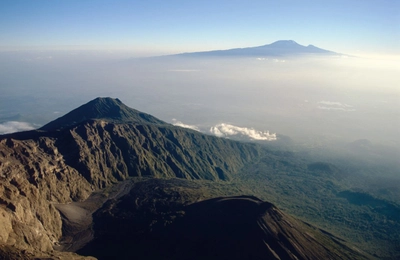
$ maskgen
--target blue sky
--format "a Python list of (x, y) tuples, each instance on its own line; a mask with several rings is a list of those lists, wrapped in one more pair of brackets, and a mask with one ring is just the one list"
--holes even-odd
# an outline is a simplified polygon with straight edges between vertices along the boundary
[(155, 0), (135, 1), (87, 0), (54, 0), (50, 1), (40, 0), (1, 0), (0, 5), (0, 49), (48, 48), (117, 49), (128, 49), (138, 52), (168, 53), (264, 45), (282, 39), (292, 39), (303, 45), (312, 44), (322, 48), (349, 54), (370, 53), (393, 55), (400, 55), (400, 0), (379, 0), (289, 1), (274, 1), (216, 0), (186, 1), (180, 0), (161, 1)]

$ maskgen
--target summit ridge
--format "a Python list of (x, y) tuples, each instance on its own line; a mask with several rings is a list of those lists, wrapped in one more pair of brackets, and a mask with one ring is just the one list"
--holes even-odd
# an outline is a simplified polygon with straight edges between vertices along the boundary
[(104, 119), (108, 121), (116, 121), (120, 122), (141, 124), (145, 123), (162, 124), (166, 124), (166, 123), (152, 116), (129, 107), (122, 103), (119, 99), (115, 99), (108, 97), (99, 97), (75, 109), (63, 116), (41, 127), (40, 130), (45, 130), (47, 131), (64, 129), (85, 121), (93, 119)]
[(197, 57), (236, 57), (257, 56), (255, 57), (263, 56), (267, 56), (276, 57), (285, 56), (308, 55), (339, 55), (338, 53), (320, 48), (310, 44), (307, 46), (302, 45), (293, 40), (280, 40), (272, 43), (260, 46), (240, 48), (236, 48), (224, 50), (217, 50), (197, 52), (185, 53), (174, 55), (172, 56)]

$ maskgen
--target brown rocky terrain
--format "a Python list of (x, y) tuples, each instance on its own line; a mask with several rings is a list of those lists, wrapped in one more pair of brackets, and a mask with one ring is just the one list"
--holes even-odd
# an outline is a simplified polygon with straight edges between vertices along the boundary
[[(187, 206), (217, 195), (227, 195), (222, 192), (210, 192), (200, 189), (171, 188), (175, 195), (170, 197), (165, 190), (153, 186), (146, 192), (139, 193), (141, 184), (131, 184), (131, 178), (137, 178), (141, 180), (172, 179), (178, 178), (198, 183), (194, 180), (208, 180), (216, 183), (228, 181), (247, 164), (257, 159), (266, 151), (258, 145), (237, 142), (205, 135), (195, 131), (172, 126), (144, 113), (128, 108), (118, 100), (107, 98), (98, 98), (37, 130), (0, 136), (0, 258), (12, 259), (48, 258), (53, 259), (79, 259), (83, 257), (69, 251), (88, 252), (94, 241), (103, 241), (102, 235), (108, 232), (100, 228), (102, 224), (110, 227), (124, 222), (111, 217), (105, 223), (103, 218), (113, 210), (106, 208), (118, 204), (118, 213), (112, 216), (130, 216), (129, 207), (120, 207), (120, 201), (141, 203), (139, 198), (143, 196), (146, 203), (150, 200), (153, 208), (160, 203), (161, 207), (148, 213), (148, 206), (143, 206), (138, 214), (144, 218), (135, 218), (135, 221), (145, 220), (144, 231), (153, 229), (154, 223), (147, 226), (148, 216), (163, 214), (165, 220), (156, 223), (179, 225), (187, 225), (181, 213), (190, 215), (191, 209), (198, 206)], [(311, 253), (306, 250), (297, 251), (291, 247), (308, 247), (308, 242), (314, 242), (312, 235), (303, 237), (299, 234), (304, 230), (299, 228), (293, 238), (280, 247), (301, 259)], [(282, 232), (291, 237), (291, 229), (286, 225), (285, 230), (280, 230), (278, 226), (267, 226), (270, 220), (276, 221), (280, 213), (271, 217), (265, 214), (256, 221), (259, 230), (276, 234), (266, 240), (278, 238)], [(351, 257), (353, 253), (332, 253), (331, 257), (341, 259)], [(254, 206), (266, 205), (255, 199), (239, 199)], [(222, 205), (223, 198), (217, 203), (213, 201), (212, 205)], [(118, 247), (125, 245), (133, 239), (129, 238)], [(158, 196), (152, 195), (151, 190), (157, 190)], [(169, 234), (163, 229), (155, 229), (164, 234)], [(267, 241), (263, 248), (273, 246)], [(345, 249), (333, 247), (335, 251)], [(175, 223), (174, 218), (183, 220)], [(90, 240), (92, 243), (84, 247)], [(102, 256), (95, 253), (89, 255)], [(280, 254), (271, 248), (275, 254)]]
[[(0, 244), (24, 250), (38, 250), (42, 252), (49, 252), (57, 245), (62, 234), (62, 222), (60, 212), (56, 207), (62, 211), (59, 205), (86, 200), (92, 192), (110, 186), (131, 176), (175, 177), (191, 179), (199, 179), (222, 180), (227, 179), (246, 163), (257, 157), (259, 151), (257, 147), (208, 136), (195, 132), (172, 126), (150, 116), (125, 107), (117, 100), (106, 98), (98, 98), (45, 126), (41, 130), (31, 131), (0, 136)], [(73, 115), (86, 115), (78, 120), (72, 121)], [(88, 115), (89, 110), (95, 111)]]

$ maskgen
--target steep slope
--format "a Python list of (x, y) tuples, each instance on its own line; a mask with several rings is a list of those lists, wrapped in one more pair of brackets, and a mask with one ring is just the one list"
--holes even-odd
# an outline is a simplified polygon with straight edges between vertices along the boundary
[(90, 184), (80, 175), (78, 171), (65, 164), (63, 157), (58, 151), (54, 144), (54, 140), (47, 138), (41, 138), (37, 140), (28, 140), (24, 141), (8, 138), (0, 140), (0, 245), (28, 251), (49, 252), (58, 241), (62, 234), (62, 222), (58, 210), (54, 207), (54, 203), (67, 203), (73, 200), (84, 200), (93, 190)]
[(169, 178), (174, 177), (192, 179), (227, 180), (247, 163), (257, 158), (261, 152), (259, 146), (235, 142), (201, 134), (197, 132), (169, 125), (151, 116), (126, 107), (120, 101), (108, 98), (95, 100), (50, 123), (38, 131), (31, 131), (0, 136), (0, 244), (22, 249), (48, 252), (56, 245), (62, 234), (62, 223), (60, 214), (55, 205), (85, 200), (93, 191), (110, 186), (131, 176), (147, 176), (161, 178)]
[[(222, 198), (200, 202), (215, 197), (244, 194), (241, 190), (231, 182), (243, 168), (269, 153), (267, 149), (255, 144), (248, 144), (215, 137), (167, 124), (151, 116), (129, 108), (117, 100), (109, 98), (98, 98), (37, 130), (0, 136), (0, 258), (13, 259), (45, 258), (80, 259), (79, 255), (58, 250), (76, 251), (81, 248), (80, 253), (100, 257), (106, 253), (121, 254), (118, 258), (131, 257), (132, 240), (137, 250), (133, 253), (138, 256), (146, 250), (158, 258), (195, 258), (194, 251), (199, 256), (218, 258), (241, 256), (248, 257), (280, 256), (304, 259), (309, 256), (350, 259), (357, 258), (358, 254), (342, 245), (335, 246), (331, 238), (320, 237), (288, 217), (273, 213), (270, 218), (264, 203), (254, 197), (236, 198)], [(236, 244), (241, 240), (244, 246), (242, 254)], [(207, 252), (216, 252), (211, 257)], [(154, 245), (157, 240), (163, 242)]]
[(147, 124), (151, 123), (156, 124), (166, 124), (166, 123), (150, 115), (128, 107), (118, 99), (106, 98), (101, 98), (99, 97), (73, 110), (67, 114), (45, 125), (39, 129), (48, 131), (53, 130), (59, 130), (73, 126), (91, 119), (103, 119), (108, 121), (124, 123)]
[(78, 253), (85, 255), (93, 255), (101, 259), (266, 259), (366, 259), (366, 256), (351, 249), (338, 239), (298, 220), (286, 215), (270, 203), (262, 201), (253, 196), (233, 196), (208, 199), (213, 196), (222, 195), (224, 191), (206, 188), (198, 183), (186, 180), (175, 180), (150, 179), (146, 181), (134, 183), (127, 194), (117, 199), (108, 201), (94, 216), (95, 239)]
[[(104, 187), (109, 182), (121, 180), (129, 176), (141, 176), (174, 177), (193, 179), (224, 180), (228, 179), (247, 162), (257, 157), (260, 149), (255, 145), (240, 143), (201, 134), (197, 132), (171, 126), (136, 125), (128, 124), (115, 124), (103, 122), (93, 122), (89, 124), (82, 125), (70, 130), (59, 142), (60, 149), (64, 152), (66, 160), (75, 168), (89, 181), (99, 187)], [(78, 159), (82, 153), (86, 158)]]

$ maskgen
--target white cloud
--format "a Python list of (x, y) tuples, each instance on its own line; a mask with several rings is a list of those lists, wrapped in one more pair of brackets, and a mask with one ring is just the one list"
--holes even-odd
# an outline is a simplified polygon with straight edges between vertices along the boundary
[(34, 59), (39, 60), (50, 60), (54, 58), (51, 56), (39, 56)]
[(26, 131), (35, 129), (32, 125), (26, 122), (8, 121), (9, 122), (4, 122), (0, 124), (0, 134), (4, 134), (22, 131)]
[(167, 71), (171, 72), (197, 72), (200, 70), (192, 69), (174, 69), (170, 70)]
[(286, 62), (286, 60), (280, 59), (275, 58), (275, 59), (270, 60), (267, 58), (261, 57), (257, 57), (256, 60), (261, 61), (270, 61), (278, 63), (282, 63)]
[(355, 109), (349, 109), (341, 107), (333, 107), (323, 106), (319, 106), (316, 108), (323, 110), (328, 110), (343, 111), (355, 111)]
[(200, 131), (200, 130), (197, 126), (193, 125), (189, 125), (185, 124), (180, 121), (179, 121), (174, 118), (173, 120), (172, 118), (173, 125), (185, 128), (188, 128), (193, 130)]
[(215, 135), (220, 137), (237, 136), (245, 136), (253, 140), (261, 140), (270, 141), (277, 140), (276, 133), (269, 133), (269, 131), (259, 131), (252, 128), (240, 127), (228, 124), (222, 123), (214, 126), (210, 128), (210, 132)]
[(330, 106), (343, 107), (352, 107), (351, 105), (345, 104), (339, 102), (325, 101), (319, 101), (318, 104), (326, 105)]
[(26, 61), (28, 62), (37, 61), (52, 60), (53, 58), (53, 56), (37, 56), (35, 57), (29, 57), (21, 59), (21, 60), (26, 62)]
[(316, 103), (320, 105), (317, 106), (318, 109), (326, 110), (343, 111), (355, 111), (355, 108), (354, 110), (353, 106), (339, 102), (327, 101), (320, 101)]

